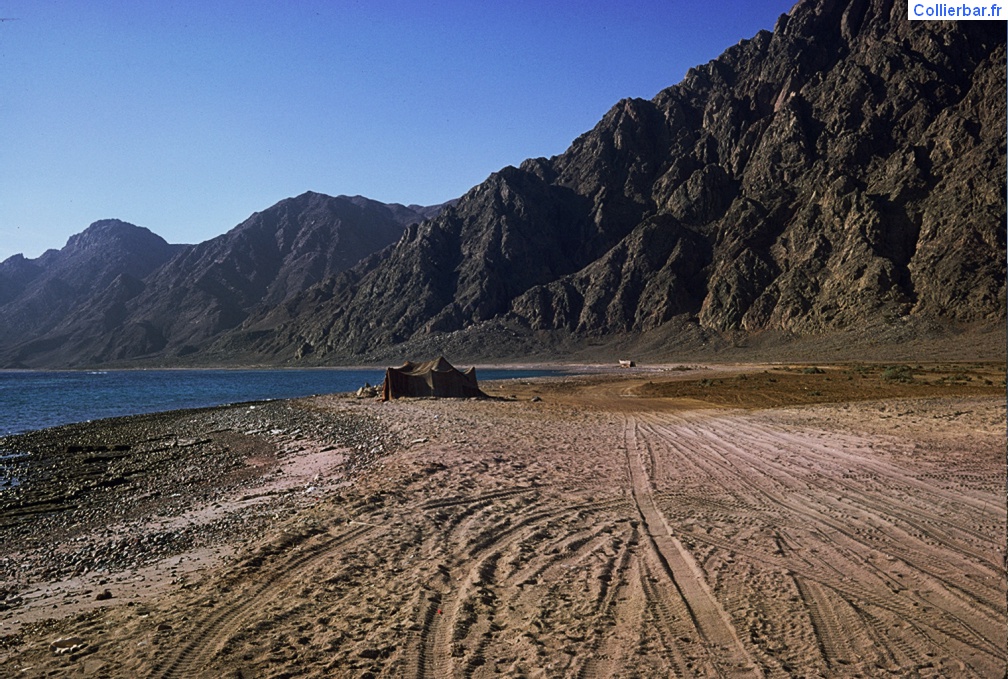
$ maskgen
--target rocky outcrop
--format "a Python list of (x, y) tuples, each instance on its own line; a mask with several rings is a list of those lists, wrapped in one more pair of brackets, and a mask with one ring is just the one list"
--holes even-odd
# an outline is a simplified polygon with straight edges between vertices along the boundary
[(420, 220), (421, 216), (404, 206), (383, 204), (360, 197), (331, 197), (313, 192), (283, 201), (251, 217), (227, 233), (187, 250), (148, 279), (145, 294), (137, 300), (133, 316), (136, 322), (158, 328), (165, 339), (166, 351), (188, 353), (197, 351), (204, 342), (242, 323), (251, 311), (280, 304), (314, 284), (350, 268), (365, 257), (397, 241), (406, 225)]
[[(1004, 309), (1004, 37), (996, 27), (907, 22), (891, 3), (802, 3), (769, 34), (763, 33), (689, 74), (683, 83), (660, 94), (654, 102), (678, 137), (665, 152), (665, 170), (652, 185), (651, 202), (657, 215), (670, 218), (670, 235), (687, 229), (702, 246), (690, 262), (705, 261), (704, 294), (684, 283), (674, 284), (678, 296), (656, 289), (634, 304), (632, 329), (645, 330), (653, 319), (694, 312), (700, 326), (720, 330), (776, 328), (800, 333), (815, 333), (913, 315), (928, 315), (962, 321), (1003, 317)], [(572, 286), (614, 307), (624, 279), (600, 276), (594, 263), (576, 276), (516, 301), (514, 313), (536, 324), (535, 297), (548, 307), (558, 291)], [(596, 312), (589, 305), (568, 328), (598, 328)], [(653, 273), (687, 273), (679, 260)], [(632, 244), (619, 244), (611, 256), (618, 256)], [(569, 305), (570, 294), (563, 294), (559, 305)]]
[(33, 261), (17, 255), (0, 263), (0, 327), (0, 346), (21, 343), (44, 336), (76, 309), (92, 306), (92, 300), (103, 295), (108, 288), (118, 286), (122, 295), (132, 296), (139, 292), (137, 283), (171, 259), (182, 247), (170, 245), (160, 237), (143, 228), (117, 220), (102, 220), (94, 223), (83, 232), (70, 238), (63, 249), (48, 251)]

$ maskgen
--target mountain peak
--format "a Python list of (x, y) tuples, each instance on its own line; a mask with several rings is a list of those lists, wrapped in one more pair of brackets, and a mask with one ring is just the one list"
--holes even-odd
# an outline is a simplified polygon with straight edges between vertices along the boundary
[(123, 248), (140, 253), (146, 248), (154, 247), (160, 249), (168, 247), (168, 243), (164, 239), (145, 228), (117, 219), (102, 219), (94, 222), (84, 231), (69, 238), (64, 249), (68, 253), (94, 249)]

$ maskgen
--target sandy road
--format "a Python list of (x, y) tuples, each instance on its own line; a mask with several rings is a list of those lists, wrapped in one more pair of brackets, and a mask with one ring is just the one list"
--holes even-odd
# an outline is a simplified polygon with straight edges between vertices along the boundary
[[(800, 662), (824, 673), (873, 672), (949, 672), (969, 676), (997, 676), (1005, 670), (1005, 583), (997, 537), (1003, 535), (1004, 509), (998, 506), (994, 488), (972, 488), (962, 483), (948, 483), (958, 475), (952, 468), (942, 473), (947, 483), (937, 483), (885, 454), (887, 449), (914, 448), (913, 443), (875, 440), (814, 429), (780, 426), (768, 414), (654, 414), (642, 415), (639, 436), (652, 454), (661, 508), (673, 523), (684, 528), (685, 539), (700, 557), (717, 596), (749, 639), (765, 669), (786, 671)], [(795, 642), (813, 638), (815, 652)]]
[[(7, 660), (40, 675), (52, 671), (155, 676), (556, 677), (1002, 676), (1008, 660), (1004, 569), (1004, 402), (995, 398), (916, 399), (764, 410), (683, 408), (658, 399), (637, 399), (621, 384), (609, 402), (597, 385), (588, 404), (546, 390), (543, 401), (412, 401), (352, 405), (381, 421), (402, 445), (250, 545), (239, 559), (140, 607), (115, 606), (43, 627)], [(54, 658), (45, 646), (55, 634), (75, 634), (91, 642), (86, 652)], [(321, 398), (303, 403), (316, 414), (347, 409), (345, 400)], [(318, 446), (305, 441), (314, 464), (323, 465)]]
[(678, 596), (686, 609), (696, 634), (704, 640), (719, 676), (753, 677), (762, 676), (739, 639), (733, 623), (711, 591), (704, 574), (688, 551), (675, 536), (675, 531), (655, 504), (653, 484), (641, 455), (648, 455), (651, 469), (658, 469), (650, 446), (640, 437), (636, 419), (631, 416), (627, 418), (625, 448), (631, 483), (631, 492), (649, 541), (669, 580), (664, 586), (671, 596)]

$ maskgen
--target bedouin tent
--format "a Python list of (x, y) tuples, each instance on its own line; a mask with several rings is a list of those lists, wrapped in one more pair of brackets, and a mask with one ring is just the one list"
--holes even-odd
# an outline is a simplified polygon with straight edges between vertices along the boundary
[(435, 360), (422, 363), (415, 363), (408, 361), (401, 366), (387, 368), (383, 388), (383, 400), (404, 397), (449, 397), (462, 398), (487, 396), (479, 389), (474, 368), (463, 372), (456, 369), (442, 356)]

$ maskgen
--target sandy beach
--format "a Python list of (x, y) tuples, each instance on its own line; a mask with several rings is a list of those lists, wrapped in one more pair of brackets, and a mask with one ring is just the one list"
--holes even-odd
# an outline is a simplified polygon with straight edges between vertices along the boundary
[(5, 676), (188, 677), (793, 677), (1003, 677), (1007, 663), (1004, 365), (983, 364), (900, 367), (688, 364), (484, 384), (492, 399), (379, 401), (339, 395), (141, 416), (53, 429), (0, 440), (6, 454), (28, 450), (21, 485), (0, 492), (0, 665)]

